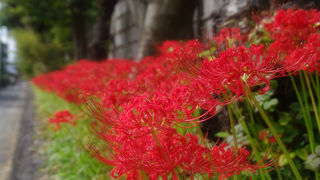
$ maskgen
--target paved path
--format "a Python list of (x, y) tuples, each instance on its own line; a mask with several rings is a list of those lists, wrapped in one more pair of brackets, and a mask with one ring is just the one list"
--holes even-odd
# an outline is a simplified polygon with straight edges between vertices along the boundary
[(42, 174), (38, 172), (42, 164), (43, 160), (39, 157), (37, 152), (39, 147), (41, 146), (42, 140), (39, 136), (40, 135), (35, 133), (36, 120), (35, 119), (35, 107), (33, 103), (33, 99), (34, 97), (32, 89), (29, 84), (26, 88), (25, 93), (26, 94), (22, 117), (20, 124), (20, 127), (18, 139), (15, 152), (14, 157), (11, 174), (9, 180), (33, 180), (42, 179)]
[(12, 168), (15, 150), (17, 143), (19, 132), (20, 127), (20, 123), (24, 109), (26, 94), (25, 87), (26, 89), (26, 83), (18, 83), (18, 84), (1, 89), (0, 90), (0, 180), (5, 180), (9, 178)]

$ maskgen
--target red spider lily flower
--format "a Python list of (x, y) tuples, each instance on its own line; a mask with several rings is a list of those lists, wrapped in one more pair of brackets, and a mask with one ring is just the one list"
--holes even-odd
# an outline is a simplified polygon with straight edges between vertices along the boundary
[(49, 122), (54, 125), (55, 125), (54, 128), (56, 130), (61, 129), (61, 125), (59, 124), (64, 123), (68, 123), (74, 126), (76, 125), (76, 122), (74, 117), (70, 112), (69, 110), (65, 110), (63, 111), (57, 111), (54, 115), (54, 117), (49, 119)]
[[(112, 177), (120, 178), (125, 176), (129, 179), (141, 179), (145, 174), (151, 179), (165, 179), (169, 176), (176, 180), (179, 175), (195, 178), (195, 174), (212, 175), (216, 173), (226, 178), (241, 171), (248, 172), (253, 172), (257, 169), (269, 166), (260, 164), (252, 165), (248, 157), (249, 153), (244, 149), (239, 149), (236, 156), (233, 150), (219, 145), (209, 149), (200, 144), (196, 136), (189, 134), (182, 136), (173, 128), (181, 122), (194, 122), (197, 118), (193, 118), (194, 111), (199, 108), (203, 108), (214, 114), (217, 106), (226, 104), (220, 93), (228, 90), (216, 90), (216, 88), (228, 88), (233, 94), (242, 95), (237, 90), (241, 85), (243, 79), (251, 86), (262, 85), (268, 85), (268, 80), (274, 76), (270, 58), (264, 57), (261, 47), (244, 48), (244, 47), (235, 48), (225, 52), (214, 60), (208, 59), (201, 63), (198, 59), (205, 59), (198, 54), (204, 50), (204, 46), (196, 40), (187, 42), (171, 43), (164, 45), (165, 49), (162, 54), (157, 57), (148, 57), (139, 63), (111, 60), (104, 62), (90, 62), (83, 60), (62, 70), (33, 79), (36, 84), (55, 93), (73, 103), (82, 103), (86, 108), (87, 112), (92, 119), (91, 124), (91, 131), (103, 144), (89, 144), (86, 148), (91, 155), (104, 163), (114, 167), (111, 173)], [(60, 128), (60, 122), (73, 123), (67, 115), (58, 115), (51, 120)], [(178, 67), (182, 60), (197, 78), (195, 79), (187, 77), (185, 72)], [(221, 68), (210, 66), (224, 64)], [(192, 67), (197, 62), (200, 67)], [(215, 73), (209, 74), (210, 70), (214, 70)], [(211, 68), (205, 68), (208, 64)]]
[[(289, 74), (293, 74), (300, 70), (304, 70), (312, 72), (319, 70), (320, 66), (320, 34), (316, 33), (314, 34), (309, 35), (308, 39), (304, 45), (302, 45), (293, 50), (286, 52), (289, 54), (284, 56), (280, 54), (278, 54), (273, 58), (279, 60), (278, 63), (282, 68), (283, 69), (281, 73), (284, 77), (285, 76)], [(272, 52), (271, 54), (277, 54), (273, 52)]]
[(292, 74), (293, 74), (300, 70), (308, 70), (312, 71), (318, 68), (316, 68), (319, 64), (319, 59), (317, 58), (317, 54), (312, 51), (311, 49), (303, 48), (299, 48), (294, 50), (288, 54), (290, 55), (284, 57), (280, 62), (281, 66), (286, 68), (283, 69), (283, 75)]
[(172, 101), (169, 98), (165, 93), (155, 93), (154, 97), (142, 96), (138, 96), (134, 98), (127, 104), (123, 106), (123, 111), (119, 120), (123, 127), (127, 129), (132, 127), (137, 128), (144, 126), (152, 129), (170, 126), (172, 125), (173, 121), (179, 117), (179, 107)]
[(275, 41), (270, 46), (271, 52), (278, 52), (287, 54), (289, 52), (299, 47), (304, 44), (307, 40), (309, 35), (316, 32), (318, 28), (320, 21), (320, 12), (317, 10), (311, 10), (311, 11), (299, 9), (296, 10), (290, 9), (286, 10), (279, 10), (275, 16), (274, 21), (270, 23), (265, 25), (270, 32), (272, 37)]
[(161, 46), (158, 47), (158, 51), (162, 54), (160, 54), (161, 57), (165, 57), (171, 59), (178, 59), (193, 58), (198, 56), (199, 54), (206, 46), (199, 41), (195, 39), (184, 42), (170, 41), (168, 41), (164, 42)]
[[(275, 137), (270, 134), (269, 130), (263, 129), (265, 130), (261, 130), (259, 133), (259, 139), (266, 143), (276, 143), (276, 141)], [(280, 139), (282, 136), (282, 134), (279, 134)]]
[(297, 10), (290, 9), (286, 10), (282, 10), (278, 11), (274, 18), (274, 21), (270, 23), (265, 25), (270, 32), (272, 37), (275, 41), (270, 45), (268, 52), (269, 54), (273, 54), (275, 58), (281, 59), (280, 65), (287, 68), (285, 73), (293, 73), (300, 70), (305, 70), (313, 72), (315, 70), (319, 69), (319, 48), (320, 43), (319, 36), (317, 32), (320, 24), (320, 12), (317, 10), (312, 10), (310, 11), (298, 9)]
[(250, 161), (251, 157), (249, 151), (244, 148), (238, 148), (236, 153), (233, 148), (226, 148), (227, 145), (223, 143), (224, 144), (216, 145), (210, 150), (210, 156), (212, 159), (211, 161), (214, 168), (212, 172), (217, 173), (220, 175), (220, 179), (225, 179), (233, 175), (237, 175), (241, 172), (245, 172), (250, 173), (248, 172), (256, 173), (258, 169), (275, 166), (277, 165), (277, 161), (275, 160), (271, 160), (265, 163), (262, 162), (266, 160), (266, 154), (261, 161), (256, 163), (257, 164), (252, 164)]
[(239, 28), (229, 28), (225, 27), (220, 31), (219, 35), (214, 37), (214, 39), (217, 43), (217, 47), (220, 48), (222, 47), (219, 47), (224, 45), (227, 48), (235, 47), (238, 45), (242, 44), (247, 40), (247, 36), (243, 34), (241, 34), (241, 32)]
[(279, 66), (275, 64), (274, 59), (265, 55), (263, 49), (264, 48), (262, 45), (258, 46), (253, 45), (251, 48), (246, 48), (242, 46), (235, 48), (231, 48), (225, 51), (221, 52), (219, 56), (213, 60), (207, 59), (202, 62), (200, 68), (197, 69), (198, 77), (195, 77), (195, 80), (205, 85), (210, 92), (219, 96), (221, 96), (221, 93), (226, 95), (229, 91), (233, 94), (232, 96), (237, 98), (241, 97), (245, 95), (244, 85), (243, 82), (245, 82), (251, 87), (259, 86), (260, 85), (264, 85), (265, 87), (260, 89), (261, 94), (262, 93), (269, 89), (269, 80), (275, 77), (276, 74), (280, 72)]
[[(126, 102), (132, 97), (136, 95), (141, 95), (146, 93), (153, 94), (155, 89), (161, 89), (164, 91), (170, 91), (179, 80), (183, 80), (183, 76), (180, 69), (177, 67), (178, 61), (173, 59), (171, 55), (165, 53), (157, 57), (147, 57), (139, 63), (125, 60), (111, 60), (99, 62), (92, 62), (84, 60), (81, 60), (75, 64), (67, 66), (65, 69), (46, 74), (43, 74), (33, 79), (33, 83), (37, 85), (41, 88), (55, 93), (70, 102), (78, 104), (83, 103), (87, 96), (96, 96), (104, 99), (105, 106), (113, 106), (112, 102), (117, 102), (121, 104)], [(191, 53), (200, 43), (197, 41), (191, 41), (187, 42), (179, 42), (173, 53), (175, 58), (182, 51), (189, 52), (188, 56), (197, 56), (197, 53)]]
[[(208, 113), (212, 116), (218, 113), (218, 107), (225, 106), (226, 102), (220, 98), (215, 97), (210, 90), (209, 91), (205, 85), (198, 82), (192, 82), (192, 81), (188, 83), (190, 84), (176, 86), (169, 94), (171, 101), (176, 103), (179, 108), (177, 108), (183, 112), (184, 112), (185, 116), (186, 119), (178, 119), (184, 122), (200, 122), (205, 120), (207, 119), (203, 119), (199, 121), (196, 120), (204, 116)], [(193, 114), (196, 109), (201, 108), (208, 111), (208, 112), (200, 117), (192, 118), (192, 112)]]
[(160, 46), (157, 46), (157, 49), (160, 55), (169, 56), (167, 57), (172, 57), (178, 49), (182, 48), (183, 42), (173, 41), (167, 41), (163, 42)]
[(119, 122), (123, 128), (128, 129), (132, 127), (139, 127), (143, 126), (148, 127), (152, 129), (160, 129), (164, 127), (171, 127), (180, 123), (181, 122), (200, 122), (205, 120), (199, 120), (198, 121), (199, 117), (193, 119), (193, 114), (199, 107), (203, 108), (207, 110), (213, 115), (218, 112), (215, 111), (219, 105), (224, 105), (223, 103), (215, 99), (209, 94), (205, 91), (197, 86), (186, 85), (176, 86), (170, 93), (165, 93), (161, 91), (157, 91), (151, 96), (144, 95), (135, 97), (130, 100), (127, 104), (123, 104), (122, 109), (122, 113), (120, 117)]
[[(221, 179), (228, 178), (229, 176), (238, 174), (241, 172), (251, 172), (255, 173), (258, 169), (274, 166), (273, 162), (264, 164), (261, 162), (253, 165), (250, 161), (249, 152), (243, 148), (238, 148), (238, 155), (236, 155), (233, 148), (227, 148), (226, 144), (216, 145), (212, 148), (208, 148), (200, 145), (197, 137), (191, 134), (187, 134), (184, 136), (177, 134), (175, 130), (169, 128), (162, 131), (158, 131), (156, 135), (158, 139), (159, 143), (158, 145), (152, 135), (135, 136), (122, 131), (118, 131), (112, 135), (106, 136), (104, 140), (109, 143), (108, 148), (112, 148), (112, 153), (109, 152), (110, 150), (99, 151), (94, 147), (88, 150), (96, 158), (105, 163), (115, 166), (111, 174), (116, 178), (124, 176), (134, 179), (139, 179), (139, 172), (142, 171), (151, 179), (157, 179), (161, 177), (165, 179), (170, 173), (175, 177), (178, 173), (182, 176), (190, 176), (191, 179), (194, 179), (196, 174), (206, 175), (207, 174), (211, 176), (215, 174), (220, 175)], [(142, 130), (150, 131), (147, 128)]]
[[(142, 171), (146, 173), (151, 179), (158, 179), (158, 177), (167, 176), (174, 170), (174, 166), (167, 161), (163, 156), (163, 152), (157, 144), (151, 134), (149, 129), (145, 128), (142, 128), (138, 131), (146, 131), (144, 135), (140, 136), (133, 131), (129, 131), (127, 132), (119, 130), (111, 130), (110, 134), (102, 136), (105, 138), (103, 139), (108, 145), (108, 150), (106, 149), (98, 150), (96, 147), (93, 151), (89, 149), (88, 151), (95, 157), (101, 161), (116, 167), (111, 171), (111, 175), (115, 177), (121, 177), (127, 175), (133, 179), (138, 179), (137, 175), (139, 174), (138, 171)], [(166, 135), (164, 133), (158, 136), (159, 138)], [(109, 152), (111, 148), (112, 152)], [(131, 176), (135, 175), (135, 177)]]
[(95, 126), (97, 122), (103, 124), (102, 128), (109, 129), (118, 126), (119, 124), (118, 120), (120, 116), (120, 113), (117, 107), (111, 108), (107, 108), (95, 98), (88, 96), (84, 102), (84, 106), (83, 110), (89, 117), (93, 118), (94, 121), (92, 122)]
[(116, 79), (110, 80), (103, 93), (102, 92), (103, 106), (106, 107), (115, 107), (116, 109), (120, 108), (122, 104), (127, 103), (128, 103), (130, 99), (134, 97), (136, 94), (136, 89), (133, 82), (128, 79), (118, 78), (120, 79)]
[(312, 54), (312, 59), (309, 61), (311, 61), (307, 67), (306, 66), (306, 70), (312, 72), (316, 71), (320, 71), (320, 33), (316, 33), (309, 35), (307, 42), (303, 48), (305, 49), (306, 53), (308, 53)]
[(116, 78), (128, 78), (132, 71), (133, 66), (136, 64), (135, 62), (126, 60), (112, 60), (98, 62), (94, 62), (85, 60), (81, 60), (75, 64), (69, 65), (65, 69), (46, 74), (43, 74), (33, 79), (33, 83), (37, 85), (41, 88), (49, 91), (54, 92), (61, 97), (70, 102), (79, 104), (83, 102), (87, 96), (101, 96), (109, 81)]

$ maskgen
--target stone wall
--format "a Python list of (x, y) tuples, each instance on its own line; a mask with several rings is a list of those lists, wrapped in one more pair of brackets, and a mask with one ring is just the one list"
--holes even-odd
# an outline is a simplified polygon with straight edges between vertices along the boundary
[(140, 31), (133, 18), (131, 14), (127, 4), (125, 0), (120, 0), (115, 7), (114, 12), (112, 16), (111, 30), (112, 42), (110, 47), (109, 56), (109, 57), (124, 58), (134, 58), (137, 51), (139, 38), (140, 38)]
[[(220, 28), (219, 25), (231, 18), (238, 17), (247, 13), (250, 9), (252, 1), (263, 1), (261, 0), (198, 0), (199, 4), (194, 13), (194, 36), (201, 39), (213, 37), (213, 32), (217, 32)], [(112, 41), (110, 50), (109, 57), (122, 58), (133, 58), (137, 55), (139, 41), (141, 32), (130, 11), (129, 7), (126, 0), (119, 0), (115, 8), (112, 18), (111, 29)]]

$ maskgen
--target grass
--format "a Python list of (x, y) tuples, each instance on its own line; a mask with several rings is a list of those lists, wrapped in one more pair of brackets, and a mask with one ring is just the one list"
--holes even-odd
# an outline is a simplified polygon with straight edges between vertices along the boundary
[(46, 176), (50, 179), (77, 180), (87, 180), (110, 179), (108, 174), (111, 170), (107, 166), (100, 163), (94, 158), (84, 149), (83, 142), (86, 137), (90, 137), (87, 129), (89, 121), (88, 117), (82, 116), (77, 119), (77, 125), (73, 126), (69, 124), (61, 124), (62, 128), (56, 131), (49, 125), (49, 118), (52, 117), (55, 112), (59, 110), (70, 110), (71, 113), (75, 115), (81, 114), (80, 109), (75, 105), (67, 102), (53, 93), (46, 92), (34, 87), (37, 119), (37, 129), (40, 133), (40, 137), (44, 142), (38, 151), (39, 153), (45, 160), (42, 170)]

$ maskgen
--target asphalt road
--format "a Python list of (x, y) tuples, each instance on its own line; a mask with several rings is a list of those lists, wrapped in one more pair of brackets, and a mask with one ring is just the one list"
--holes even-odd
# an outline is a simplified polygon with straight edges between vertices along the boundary
[(26, 95), (25, 94), (26, 83), (21, 82), (14, 85), (10, 86), (0, 89), (0, 180), (5, 180), (9, 178), (12, 168), (15, 151), (15, 148), (17, 144), (21, 118), (22, 120), (22, 115), (24, 111), (25, 99)]

